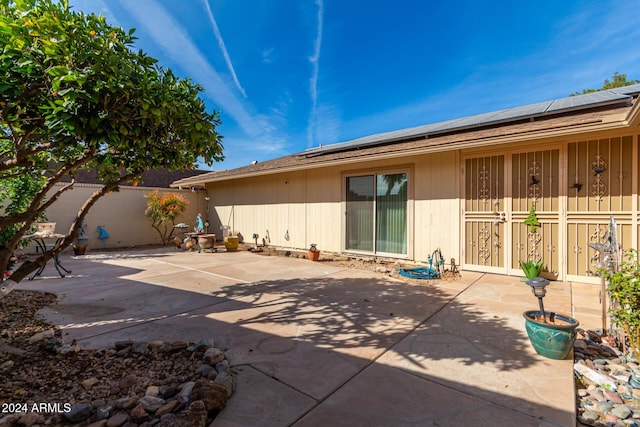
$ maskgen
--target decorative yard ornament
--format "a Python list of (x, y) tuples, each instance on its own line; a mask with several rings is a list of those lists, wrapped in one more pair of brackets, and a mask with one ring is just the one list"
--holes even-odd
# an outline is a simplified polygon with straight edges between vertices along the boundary
[(604, 242), (598, 242), (590, 243), (587, 245), (598, 252), (592, 257), (592, 261), (597, 261), (596, 266), (596, 274), (601, 277), (601, 287), (600, 294), (602, 325), (603, 334), (607, 335), (607, 328), (608, 324), (607, 320), (608, 306), (610, 303), (606, 300), (608, 299), (606, 278), (614, 276), (618, 269), (618, 265), (621, 261), (622, 252), (620, 244), (618, 243), (617, 224), (613, 215), (611, 215), (609, 225), (604, 237)]
[(529, 214), (525, 220), (524, 219), (524, 224), (528, 225), (529, 227), (529, 232), (533, 234), (536, 230), (536, 226), (537, 227), (541, 225), (536, 215), (535, 209), (535, 205), (536, 204), (532, 203), (530, 209)]

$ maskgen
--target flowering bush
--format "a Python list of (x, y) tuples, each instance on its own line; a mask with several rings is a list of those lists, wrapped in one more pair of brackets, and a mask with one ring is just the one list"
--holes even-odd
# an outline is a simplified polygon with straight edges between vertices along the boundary
[(152, 221), (152, 227), (157, 230), (161, 238), (162, 244), (166, 245), (172, 235), (175, 223), (175, 219), (185, 211), (188, 205), (188, 201), (182, 195), (174, 193), (168, 193), (160, 194), (157, 190), (144, 196), (148, 198), (147, 207), (145, 213)]

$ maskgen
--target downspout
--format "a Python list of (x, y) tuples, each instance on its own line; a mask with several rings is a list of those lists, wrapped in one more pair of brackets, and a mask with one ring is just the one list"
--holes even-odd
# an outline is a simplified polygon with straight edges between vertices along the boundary
[(305, 201), (305, 219), (304, 230), (305, 228), (304, 243), (305, 247), (309, 247), (308, 229), (309, 225), (308, 211), (308, 207), (309, 203), (308, 196), (309, 192), (308, 191), (308, 171), (306, 170), (304, 171), (305, 189), (304, 199)]

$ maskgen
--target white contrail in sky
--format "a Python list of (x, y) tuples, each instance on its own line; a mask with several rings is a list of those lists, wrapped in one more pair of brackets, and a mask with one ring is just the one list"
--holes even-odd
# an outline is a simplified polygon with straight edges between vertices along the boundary
[(219, 46), (223, 54), (225, 61), (230, 72), (232, 76), (233, 80), (241, 94), (245, 97), (247, 96), (245, 90), (241, 85), (239, 81), (232, 63), (221, 34), (216, 22), (208, 0), (202, 0), (203, 6), (204, 4), (206, 10), (216, 38)]
[(308, 147), (315, 145), (315, 138), (317, 123), (317, 107), (318, 95), (317, 90), (319, 70), (319, 62), (321, 49), (323, 28), (323, 0), (315, 0), (318, 7), (317, 17), (318, 19), (317, 30), (317, 34), (314, 45), (314, 52), (310, 59), (312, 66), (312, 74), (310, 84), (311, 99), (312, 105), (307, 132), (308, 134)]

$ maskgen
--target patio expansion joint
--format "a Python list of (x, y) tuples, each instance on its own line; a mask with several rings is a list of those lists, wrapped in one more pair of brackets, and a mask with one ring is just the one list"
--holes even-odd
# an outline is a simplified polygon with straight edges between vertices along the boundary
[(400, 371), (405, 374), (409, 375), (419, 380), (429, 382), (440, 386), (475, 399), (477, 399), (495, 406), (509, 410), (537, 421), (543, 421), (547, 426), (566, 427), (562, 424), (553, 423), (551, 420), (534, 416), (526, 412), (505, 404), (496, 400), (485, 398), (458, 388), (450, 386), (450, 385), (443, 381), (439, 381), (432, 377), (428, 378), (404, 369), (387, 365), (386, 366), (394, 370)]
[(196, 307), (191, 308), (187, 310), (169, 315), (159, 316), (150, 320), (124, 326), (119, 328), (98, 333), (77, 339), (78, 343), (79, 342), (104, 335), (112, 334), (112, 333), (149, 324), (160, 321), (168, 319), (174, 318), (185, 315), (195, 311), (201, 310), (209, 307), (213, 307), (218, 305), (227, 303), (228, 301), (224, 300)]
[[(190, 308), (187, 310), (169, 315), (158, 317), (150, 320), (128, 325), (115, 329), (90, 335), (76, 340), (79, 342), (100, 336), (110, 334), (117, 331), (121, 331), (147, 324), (150, 324), (162, 320), (178, 317), (189, 313), (229, 302), (229, 300), (224, 300), (212, 303)], [(192, 271), (196, 271), (217, 277), (233, 280), (247, 284), (259, 284), (261, 281), (247, 281), (202, 270), (195, 268), (187, 267), (183, 265), (152, 259), (152, 261), (159, 263), (173, 266)], [(329, 276), (346, 270), (348, 269), (343, 269), (336, 271), (323, 273), (313, 277), (318, 278)], [(295, 286), (295, 284), (283, 283), (282, 285), (274, 287), (273, 289), (285, 288)]]
[(281, 380), (277, 377), (269, 374), (265, 372), (257, 366), (251, 363), (243, 363), (236, 365), (232, 365), (231, 368), (248, 367), (273, 380), (283, 386), (312, 400), (317, 403), (313, 406), (316, 407), (323, 399), (319, 400), (319, 399)]
[(187, 266), (153, 259), (154, 262), (168, 265), (181, 268), (186, 270), (199, 272), (200, 273), (230, 280), (240, 282), (246, 284), (250, 284), (255, 282), (247, 281), (240, 279), (211, 272), (192, 267)]
[(354, 374), (349, 377), (339, 385), (335, 389), (318, 400), (316, 398), (317, 404), (299, 416), (291, 425), (295, 424), (320, 405), (340, 390), (351, 381), (375, 363), (403, 340), (409, 336), (443, 310), (463, 293), (469, 289), (482, 279), (485, 275), (485, 272), (472, 282), (453, 296), (437, 310), (420, 322), (399, 338), (385, 350), (372, 359)]

